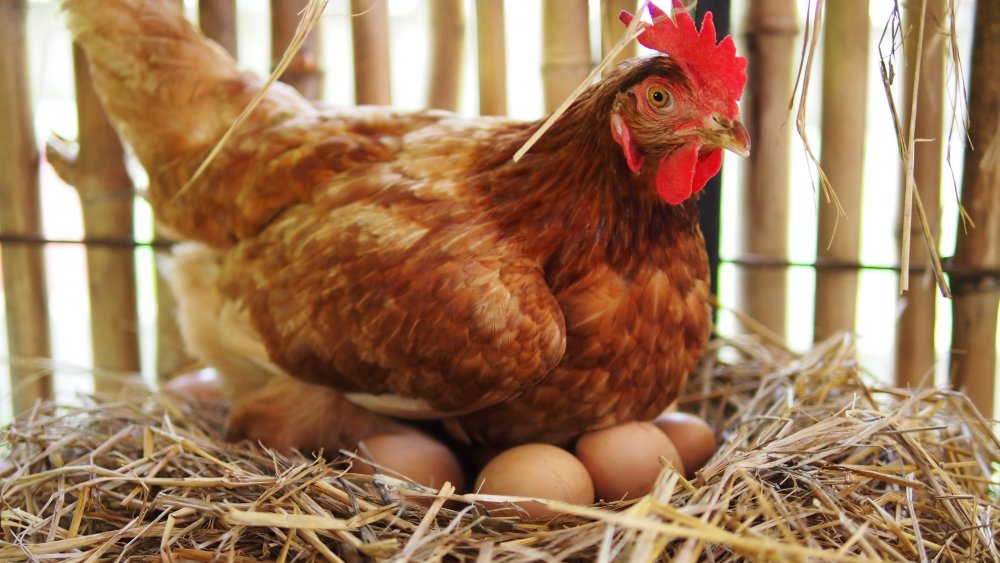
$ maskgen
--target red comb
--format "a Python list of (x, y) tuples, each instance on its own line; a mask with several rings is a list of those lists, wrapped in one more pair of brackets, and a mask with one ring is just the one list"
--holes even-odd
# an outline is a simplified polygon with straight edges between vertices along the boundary
[[(673, 0), (676, 22), (650, 1), (648, 7), (653, 23), (647, 24), (637, 39), (645, 47), (664, 53), (680, 65), (702, 90), (725, 101), (732, 117), (738, 113), (736, 101), (740, 99), (747, 79), (745, 72), (747, 62), (746, 58), (736, 56), (736, 50), (732, 38), (728, 35), (720, 42), (716, 44), (716, 32), (711, 11), (705, 14), (700, 32), (696, 28), (694, 22), (679, 0)], [(633, 15), (626, 11), (622, 11), (619, 18), (627, 25), (632, 21)]]

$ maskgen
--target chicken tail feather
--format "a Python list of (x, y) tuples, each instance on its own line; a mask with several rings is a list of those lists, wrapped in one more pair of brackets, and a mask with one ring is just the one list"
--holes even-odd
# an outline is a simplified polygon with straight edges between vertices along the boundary
[[(261, 79), (239, 69), (236, 63), (223, 49), (203, 36), (184, 16), (177, 0), (62, 0), (73, 38), (87, 54), (95, 88), (112, 122), (150, 175), (150, 199), (160, 204), (157, 217), (169, 227), (177, 222), (169, 218), (175, 208), (179, 217), (184, 206), (205, 208), (206, 202), (232, 202), (236, 194), (219, 193), (219, 170), (233, 166), (233, 155), (221, 155), (179, 203), (175, 198), (263, 84)], [(315, 108), (291, 88), (277, 83), (267, 90), (263, 100), (240, 129), (248, 132), (287, 117), (315, 112)], [(232, 225), (207, 233), (188, 232), (187, 235), (215, 244), (231, 236)]]

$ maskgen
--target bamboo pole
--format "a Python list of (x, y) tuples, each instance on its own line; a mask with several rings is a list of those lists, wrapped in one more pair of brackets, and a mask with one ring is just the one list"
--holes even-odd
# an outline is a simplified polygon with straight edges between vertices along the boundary
[(506, 53), (504, 0), (477, 0), (476, 6), (477, 26), (477, 38), (480, 115), (507, 115), (506, 72)]
[[(284, 82), (294, 87), (306, 98), (314, 100), (322, 99), (323, 93), (323, 74), (321, 60), (320, 26), (318, 26), (309, 33), (280, 79)], [(281, 60), (288, 46), (294, 37), (300, 21), (299, 13), (308, 4), (308, 0), (270, 0), (271, 38), (271, 64), (273, 69)]]
[[(867, 80), (869, 69), (869, 0), (844, 0), (827, 12), (824, 34), (821, 164), (836, 191), (847, 217), (842, 221), (834, 204), (821, 203), (819, 209), (817, 256), (819, 261), (826, 260), (841, 263), (857, 263), (860, 257), (861, 211), (866, 125)], [(817, 269), (816, 276), (815, 316), (816, 341), (822, 340), (836, 331), (855, 331), (858, 283), (857, 272)]]
[[(602, 57), (606, 55), (622, 36), (626, 26), (623, 25), (619, 18), (619, 14), (623, 9), (634, 13), (637, 3), (633, 0), (601, 0), (601, 25)], [(637, 42), (632, 41), (617, 55), (610, 66), (603, 72), (606, 76), (621, 62), (637, 55)]]
[(237, 39), (237, 17), (235, 0), (199, 0), (199, 24), (205, 35), (223, 47), (234, 59), (238, 58)]
[[(791, 137), (794, 124), (789, 108), (793, 85), (793, 63), (799, 52), (796, 36), (798, 29), (795, 0), (759, 0), (750, 5), (747, 18), (748, 59), (753, 62), (748, 68), (748, 83), (744, 105), (747, 128), (754, 142), (746, 172), (741, 207), (744, 211), (742, 230), (742, 252), (765, 258), (785, 260), (787, 256), (788, 236), (788, 203)], [(745, 312), (779, 335), (785, 334), (787, 272), (783, 269), (760, 268), (742, 271), (740, 291), (741, 307)]]
[[(907, 64), (905, 78), (906, 95), (904, 108), (910, 108), (915, 95), (917, 104), (915, 124), (915, 138), (922, 139), (914, 147), (914, 178), (929, 224), (936, 229), (940, 222), (941, 161), (945, 94), (945, 53), (948, 46), (941, 27), (946, 19), (946, 0), (927, 0), (924, 28), (923, 52), (919, 54), (920, 82), (918, 91), (914, 94), (912, 86), (917, 64)], [(916, 387), (922, 382), (933, 385), (933, 379), (924, 381), (926, 375), (933, 372), (935, 361), (935, 309), (937, 289), (933, 277), (927, 275), (931, 265), (919, 225), (914, 222), (911, 229), (910, 248), (911, 263), (909, 290), (899, 298), (902, 306), (902, 313), (898, 322), (895, 355), (895, 382), (902, 387)], [(906, 3), (906, 29), (916, 30), (920, 23), (921, 2)], [(906, 35), (906, 61), (917, 61), (918, 32), (912, 31)], [(908, 130), (909, 111), (904, 109), (904, 131)]]
[(356, 104), (391, 105), (391, 88), (388, 32), (388, 9), (386, 0), (351, 0), (354, 67)]
[[(976, 3), (976, 10), (968, 109), (971, 119), (969, 125), (969, 144), (965, 156), (962, 203), (976, 222), (976, 226), (965, 233), (960, 228), (954, 260), (955, 269), (1000, 268), (1000, 56), (1000, 2), (981, 1)], [(956, 387), (965, 391), (987, 419), (993, 416), (996, 363), (997, 314), (1000, 303), (1000, 283), (995, 275), (962, 275), (952, 272), (954, 296), (953, 305), (952, 382)]]
[[(41, 237), (41, 223), (38, 176), (39, 170), (39, 156), (32, 124), (32, 110), (28, 88), (27, 59), (25, 30), (27, 5), (25, 0), (0, 1), (0, 77), (0, 194), (0, 235)], [(2, 246), (3, 273), (9, 354), (16, 357), (51, 357), (50, 348), (45, 269), (42, 248), (36, 245), (8, 244)], [(15, 414), (23, 413), (38, 400), (52, 397), (51, 376), (10, 365), (13, 410)]]
[[(86, 56), (77, 45), (73, 50), (79, 138), (79, 150), (76, 155), (51, 141), (47, 150), (48, 160), (64, 180), (75, 187), (80, 197), (85, 231), (88, 238), (111, 240), (131, 240), (133, 236), (133, 219), (134, 189), (124, 163), (124, 150), (93, 88)], [(135, 258), (132, 249), (92, 246), (87, 248), (88, 281), (91, 315), (91, 335), (94, 366), (100, 369), (136, 373), (140, 368), (135, 277)], [(94, 389), (100, 393), (116, 393), (120, 388), (120, 381), (108, 378), (97, 378)]]
[(554, 111), (589, 74), (591, 65), (589, 37), (589, 16), (587, 0), (543, 0), (543, 42), (542, 75), (544, 90), (544, 104), (546, 113)]
[(463, 0), (435, 0), (429, 4), (430, 16), (431, 54), (430, 77), (428, 88), (428, 107), (456, 111), (458, 108), (463, 71), (466, 19)]

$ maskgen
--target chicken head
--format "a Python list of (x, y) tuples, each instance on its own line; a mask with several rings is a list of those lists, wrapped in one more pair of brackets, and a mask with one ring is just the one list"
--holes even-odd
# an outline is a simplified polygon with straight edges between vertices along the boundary
[[(649, 76), (641, 76), (616, 98), (610, 119), (611, 135), (622, 148), (626, 162), (633, 173), (642, 175), (648, 166), (655, 172), (655, 183), (658, 194), (668, 205), (680, 204), (702, 188), (721, 168), (723, 148), (744, 156), (749, 154), (750, 140), (746, 129), (740, 121), (738, 104), (746, 79), (746, 59), (736, 56), (731, 36), (717, 44), (711, 13), (706, 14), (700, 34), (695, 28), (692, 18), (684, 10), (678, 10), (674, 21), (652, 4), (648, 4), (653, 20), (638, 37), (641, 44), (665, 54)], [(621, 18), (627, 25), (634, 16), (624, 11)]]

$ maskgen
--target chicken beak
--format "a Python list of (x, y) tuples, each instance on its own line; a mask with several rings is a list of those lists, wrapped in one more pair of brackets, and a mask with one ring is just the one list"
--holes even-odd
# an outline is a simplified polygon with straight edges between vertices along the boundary
[(725, 130), (720, 137), (720, 147), (731, 151), (740, 156), (745, 157), (749, 156), (751, 144), (749, 134), (746, 128), (739, 120), (735, 120), (730, 127)]

